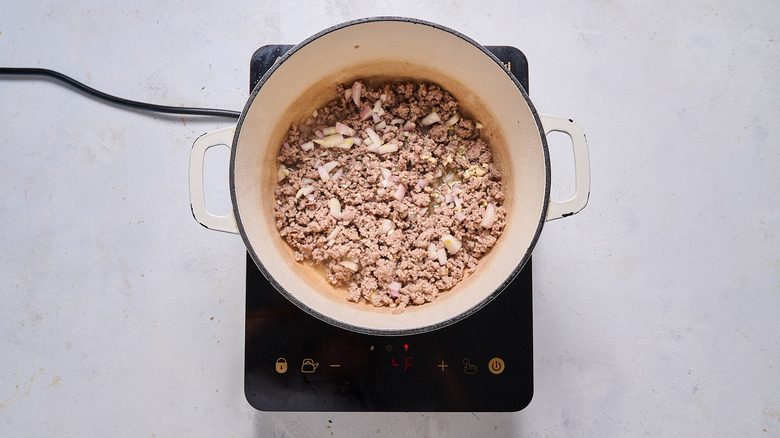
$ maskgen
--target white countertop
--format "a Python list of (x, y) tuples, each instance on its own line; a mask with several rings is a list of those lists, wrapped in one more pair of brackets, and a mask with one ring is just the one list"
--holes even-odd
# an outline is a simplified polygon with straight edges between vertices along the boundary
[[(201, 133), (232, 124), (231, 120), (145, 114), (107, 105), (49, 80), (0, 79), (0, 299), (0, 431), (2, 436), (277, 436), (460, 436), (780, 436), (780, 117), (780, 7), (777, 2), (678, 2), (663, 8), (659, 2), (543, 2), (407, 1), (171, 2), (0, 2), (0, 66), (43, 67), (61, 71), (105, 92), (140, 101), (241, 110), (248, 95), (250, 55), (263, 44), (296, 43), (321, 29), (350, 19), (375, 15), (410, 15), (449, 26), (484, 44), (512, 45), (524, 51), (530, 62), (530, 96), (539, 111), (571, 117), (585, 128), (590, 148), (592, 189), (589, 205), (580, 214), (547, 224), (534, 253), (535, 396), (528, 409), (512, 414), (281, 414), (257, 412), (243, 396), (244, 247), (238, 236), (206, 230), (190, 214), (187, 181), (189, 149)], [(207, 171), (213, 209), (228, 211), (227, 151), (212, 154)], [(554, 191), (558, 197), (572, 187), (566, 148), (553, 147)]]

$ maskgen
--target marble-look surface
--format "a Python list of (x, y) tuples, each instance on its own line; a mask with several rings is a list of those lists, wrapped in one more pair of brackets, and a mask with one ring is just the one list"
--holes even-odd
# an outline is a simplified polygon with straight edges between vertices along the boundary
[[(187, 187), (188, 153), (193, 140), (202, 133), (231, 124), (228, 120), (143, 114), (103, 104), (48, 80), (0, 79), (0, 398), (0, 435), (11, 437), (54, 436), (277, 436), (467, 437), (476, 436), (780, 436), (780, 201), (780, 5), (772, 1), (619, 2), (610, 0), (525, 2), (449, 1), (246, 1), (24, 2), (0, 0), (0, 66), (44, 67), (61, 71), (110, 94), (163, 104), (241, 109), (247, 97), (249, 57), (262, 44), (295, 43), (326, 27), (353, 18), (376, 15), (408, 15), (449, 26), (484, 44), (512, 45), (524, 51), (530, 62), (530, 95), (539, 111), (571, 117), (583, 126), (589, 139), (593, 186), (589, 206), (580, 214), (547, 224), (534, 254), (535, 398), (526, 410), (511, 414), (278, 414), (257, 412), (247, 404), (242, 393), (244, 285), (244, 252), (240, 237), (203, 229), (190, 215)], [(217, 151), (206, 168), (212, 209), (228, 211), (226, 152)], [(554, 192), (559, 198), (572, 190), (569, 153), (553, 140)]]

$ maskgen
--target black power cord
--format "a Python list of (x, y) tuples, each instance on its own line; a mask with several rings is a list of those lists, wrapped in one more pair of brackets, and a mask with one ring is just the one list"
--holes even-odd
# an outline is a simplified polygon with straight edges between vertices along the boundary
[(136, 109), (160, 113), (200, 116), (225, 117), (239, 119), (241, 112), (221, 109), (167, 106), (135, 101), (122, 98), (110, 95), (90, 87), (70, 77), (56, 71), (40, 68), (16, 68), (0, 67), (0, 75), (37, 76), (49, 77), (65, 83), (96, 98), (116, 104)]

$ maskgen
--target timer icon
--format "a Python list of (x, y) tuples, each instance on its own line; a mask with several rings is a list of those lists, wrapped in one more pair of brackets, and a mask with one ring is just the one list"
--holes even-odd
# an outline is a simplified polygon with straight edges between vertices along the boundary
[(493, 374), (500, 374), (504, 371), (505, 367), (505, 364), (503, 360), (499, 358), (494, 358), (489, 361), (488, 370)]

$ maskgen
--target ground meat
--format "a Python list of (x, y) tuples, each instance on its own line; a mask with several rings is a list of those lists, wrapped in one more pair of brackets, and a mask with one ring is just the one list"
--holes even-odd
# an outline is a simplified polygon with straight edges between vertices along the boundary
[[(500, 173), (493, 163), (489, 145), (479, 137), (481, 125), (458, 115), (458, 101), (437, 85), (404, 82), (370, 88), (363, 86), (338, 86), (339, 97), (316, 111), (301, 124), (291, 127), (277, 158), (279, 184), (275, 191), (276, 225), (281, 235), (295, 250), (295, 259), (300, 262), (310, 261), (324, 267), (328, 282), (347, 290), (345, 298), (353, 302), (365, 301), (375, 306), (405, 307), (434, 301), (439, 293), (450, 289), (475, 270), (479, 259), (492, 248), (503, 231), (506, 216)], [(360, 93), (357, 99), (351, 94), (359, 87)]]

